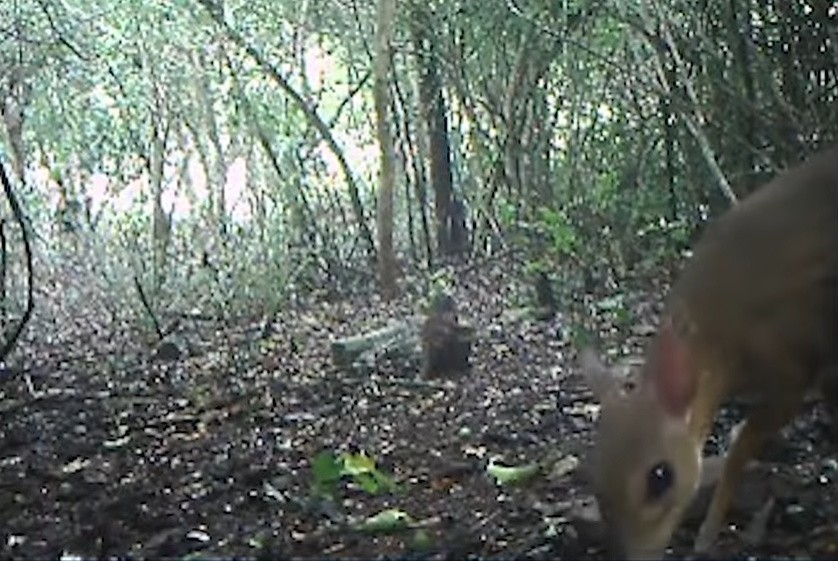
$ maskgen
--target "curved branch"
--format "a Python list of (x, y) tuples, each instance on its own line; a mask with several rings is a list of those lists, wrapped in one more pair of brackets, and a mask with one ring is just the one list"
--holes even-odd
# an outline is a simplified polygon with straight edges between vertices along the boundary
[(34, 299), (33, 292), (34, 280), (32, 256), (25, 218), (3, 164), (0, 161), (0, 182), (2, 182), (3, 190), (16, 221), (21, 229), (27, 268), (27, 304), (25, 313), (9, 338), (0, 349), (0, 362), (4, 361), (14, 347), (24, 328), (31, 318), (34, 307)]

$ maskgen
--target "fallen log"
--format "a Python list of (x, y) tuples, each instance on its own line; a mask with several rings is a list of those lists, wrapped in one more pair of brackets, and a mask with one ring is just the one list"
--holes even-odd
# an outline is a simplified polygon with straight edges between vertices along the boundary
[(342, 370), (351, 369), (369, 369), (374, 368), (378, 361), (385, 357), (389, 358), (400, 357), (408, 358), (417, 357), (421, 355), (420, 332), (423, 318), (419, 316), (411, 316), (402, 320), (394, 321), (382, 328), (366, 333), (333, 340), (331, 344), (331, 355), (333, 364)]

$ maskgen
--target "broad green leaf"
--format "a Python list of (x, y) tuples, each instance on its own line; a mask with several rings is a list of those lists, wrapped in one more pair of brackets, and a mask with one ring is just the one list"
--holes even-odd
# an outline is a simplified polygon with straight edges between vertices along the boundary
[(321, 451), (315, 458), (312, 464), (313, 482), (314, 492), (319, 495), (323, 495), (330, 496), (334, 494), (336, 485), (341, 476), (342, 464), (335, 455), (328, 451)]
[(375, 470), (375, 460), (371, 458), (361, 451), (359, 454), (344, 454), (342, 457), (343, 464), (342, 469), (343, 474), (355, 476), (356, 475), (364, 473), (368, 473)]
[(313, 468), (315, 479), (322, 481), (336, 481), (340, 478), (342, 467), (341, 463), (335, 455), (327, 451), (321, 451), (315, 458), (313, 464)]
[(374, 495), (378, 494), (380, 487), (374, 476), (370, 473), (358, 473), (353, 476), (353, 480), (362, 487), (363, 490), (368, 493)]
[(391, 477), (376, 468), (375, 460), (363, 453), (356, 454), (346, 454), (342, 456), (343, 464), (342, 474), (351, 476), (355, 482), (363, 488), (365, 492), (372, 494), (377, 494), (381, 492), (391, 492), (397, 490), (398, 487)]

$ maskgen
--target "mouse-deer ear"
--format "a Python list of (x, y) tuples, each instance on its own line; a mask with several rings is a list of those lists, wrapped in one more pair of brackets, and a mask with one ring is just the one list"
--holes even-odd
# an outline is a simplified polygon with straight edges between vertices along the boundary
[(586, 380), (587, 384), (598, 400), (602, 401), (608, 393), (610, 393), (615, 386), (617, 382), (615, 375), (600, 359), (595, 351), (591, 347), (586, 347), (580, 352), (579, 359), (579, 363)]
[(650, 360), (648, 366), (658, 399), (667, 412), (676, 416), (684, 416), (688, 414), (696, 389), (696, 381), (694, 372), (690, 365), (689, 348), (684, 338), (679, 335), (671, 320), (667, 319), (662, 324), (660, 330), (655, 339), (649, 356)]

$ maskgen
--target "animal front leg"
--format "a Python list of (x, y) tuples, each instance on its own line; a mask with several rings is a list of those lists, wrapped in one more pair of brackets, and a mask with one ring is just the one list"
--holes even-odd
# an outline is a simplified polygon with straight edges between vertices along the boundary
[(765, 443), (796, 414), (802, 401), (803, 393), (793, 390), (779, 403), (775, 401), (764, 402), (751, 411), (734, 440), (725, 460), (724, 466), (706, 516), (695, 541), (694, 550), (698, 553), (708, 553), (714, 545), (726, 517), (730, 504), (738, 489), (745, 466), (753, 458), (757, 456)]

